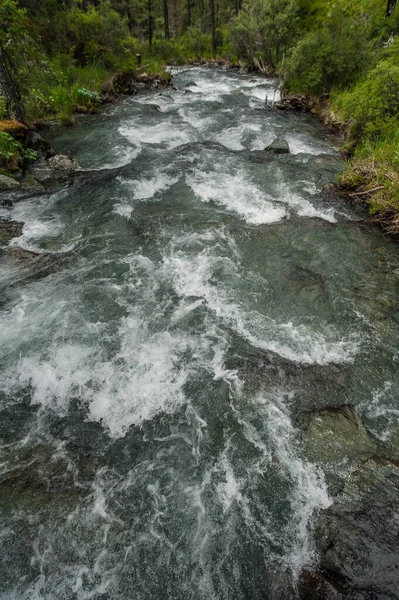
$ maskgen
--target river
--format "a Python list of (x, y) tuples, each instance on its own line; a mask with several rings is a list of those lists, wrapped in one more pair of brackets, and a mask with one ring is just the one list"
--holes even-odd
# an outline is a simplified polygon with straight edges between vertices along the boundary
[[(301, 414), (341, 403), (355, 406), (375, 439), (383, 443), (398, 433), (395, 396), (398, 385), (399, 314), (397, 304), (398, 248), (376, 228), (367, 226), (350, 206), (319, 191), (343, 169), (337, 140), (326, 132), (315, 117), (263, 110), (265, 96), (273, 98), (273, 83), (260, 77), (203, 68), (174, 68), (173, 88), (125, 98), (72, 128), (55, 129), (47, 134), (56, 150), (73, 154), (86, 171), (48, 197), (40, 196), (16, 204), (12, 217), (25, 222), (24, 234), (10, 244), (62, 258), (59, 268), (42, 278), (4, 258), (0, 263), (1, 298), (0, 433), (0, 598), (19, 600), (82, 599), (137, 600), (249, 600), (261, 598), (264, 573), (277, 564), (295, 579), (303, 567), (317, 561), (313, 530), (314, 516), (333, 501), (324, 471), (305, 454)], [(272, 155), (262, 150), (277, 136), (288, 140), (291, 155)]]

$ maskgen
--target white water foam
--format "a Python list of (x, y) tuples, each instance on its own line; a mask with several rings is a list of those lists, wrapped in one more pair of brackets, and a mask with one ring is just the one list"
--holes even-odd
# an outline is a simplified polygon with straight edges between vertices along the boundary
[(201, 170), (186, 176), (186, 181), (197, 197), (203, 202), (208, 203), (212, 201), (236, 213), (249, 224), (258, 225), (274, 223), (282, 220), (288, 214), (284, 208), (273, 203), (268, 196), (249, 180), (247, 174), (242, 170), (233, 175), (218, 173), (208, 173)]
[(194, 111), (191, 109), (187, 109), (181, 108), (177, 111), (183, 121), (187, 123), (196, 129), (201, 130), (202, 133), (208, 128), (213, 125), (215, 121), (213, 117), (201, 117), (201, 111)]
[(36, 250), (40, 249), (39, 243), (43, 238), (50, 237), (56, 237), (62, 232), (65, 226), (58, 214), (51, 214), (51, 207), (63, 192), (50, 197), (29, 199), (15, 204), (12, 213), (8, 212), (6, 216), (11, 216), (13, 220), (19, 221), (24, 223), (22, 235), (11, 240), (9, 246), (18, 246), (28, 250)]
[[(316, 217), (332, 223), (336, 223), (335, 211), (333, 207), (321, 208), (316, 207), (308, 200), (297, 193), (290, 190), (288, 185), (284, 180), (282, 171), (279, 169), (275, 169), (279, 179), (277, 190), (277, 199), (292, 208), (300, 216), (313, 218)], [(310, 189), (313, 193), (313, 188)]]
[(247, 136), (252, 133), (260, 131), (260, 125), (256, 124), (245, 124), (237, 127), (233, 127), (226, 129), (221, 133), (215, 136), (216, 141), (217, 141), (229, 149), (236, 151), (244, 150), (245, 148), (244, 144)]
[(179, 178), (170, 176), (163, 172), (159, 172), (153, 177), (146, 177), (136, 180), (131, 180), (123, 178), (119, 178), (119, 181), (130, 188), (133, 192), (134, 199), (141, 200), (148, 200), (154, 197), (160, 192), (168, 189), (178, 182)]
[(138, 317), (132, 316), (123, 319), (119, 329), (122, 344), (120, 352), (111, 360), (104, 360), (99, 352), (83, 345), (59, 343), (50, 348), (48, 353), (35, 354), (22, 358), (14, 372), (10, 372), (6, 378), (6, 391), (11, 394), (16, 389), (30, 386), (32, 404), (38, 405), (44, 410), (54, 410), (59, 414), (66, 414), (73, 398), (77, 397), (88, 406), (90, 418), (103, 423), (113, 437), (121, 437), (131, 425), (140, 426), (144, 421), (153, 419), (160, 412), (172, 412), (185, 401), (183, 390), (189, 371), (182, 363), (180, 355), (196, 346), (195, 341), (187, 336), (165, 332), (150, 334), (147, 323)]
[(160, 146), (169, 149), (194, 141), (195, 138), (183, 129), (179, 129), (171, 122), (163, 122), (152, 125), (141, 125), (138, 121), (133, 121), (125, 124), (118, 129), (119, 133), (133, 144), (139, 149), (146, 145)]
[[(260, 453), (260, 460), (248, 468), (255, 473), (262, 472), (267, 476), (267, 470), (276, 460), (282, 476), (292, 482), (289, 492), (292, 515), (286, 525), (274, 533), (284, 540), (285, 554), (283, 560), (284, 566), (292, 571), (294, 578), (298, 576), (304, 566), (312, 564), (316, 554), (310, 527), (314, 513), (331, 505), (323, 473), (313, 465), (300, 457), (295, 430), (285, 404), (288, 396), (281, 391), (276, 390), (273, 394), (260, 394), (253, 399), (251, 415), (245, 415), (238, 406), (236, 415), (248, 440)], [(244, 498), (243, 507), (248, 526), (252, 528), (256, 518), (251, 513), (251, 505)], [(260, 417), (257, 421), (263, 424), (265, 431), (263, 432), (253, 425), (254, 415)], [(270, 534), (267, 523), (264, 535), (267, 540)]]
[(358, 350), (357, 338), (348, 334), (344, 337), (338, 332), (328, 329), (322, 332), (314, 330), (304, 325), (295, 325), (291, 322), (279, 323), (267, 316), (254, 311), (250, 311), (239, 303), (221, 285), (216, 286), (211, 283), (215, 268), (236, 269), (229, 259), (216, 258), (210, 255), (209, 251), (205, 250), (195, 257), (190, 257), (178, 252), (164, 259), (165, 270), (172, 279), (177, 293), (181, 296), (194, 296), (204, 299), (208, 308), (221, 320), (254, 346), (276, 354), (290, 360), (305, 364), (321, 364), (351, 362)]

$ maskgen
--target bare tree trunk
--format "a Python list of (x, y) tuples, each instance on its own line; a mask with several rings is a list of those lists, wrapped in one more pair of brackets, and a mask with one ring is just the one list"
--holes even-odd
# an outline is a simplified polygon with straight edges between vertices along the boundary
[(201, 10), (201, 29), (202, 33), (204, 33), (206, 32), (205, 13), (205, 9), (204, 0), (201, 0), (200, 6)]
[(387, 0), (387, 4), (386, 15), (387, 17), (391, 16), (394, 12), (396, 7), (397, 1), (398, 0)]
[(216, 36), (216, 28), (215, 11), (215, 7), (214, 0), (209, 0), (210, 2), (211, 23), (212, 45), (212, 54), (215, 58), (217, 49)]
[(179, 25), (178, 4), (178, 0), (172, 0), (172, 36), (174, 37), (178, 37), (179, 33)]
[(164, 31), (165, 39), (169, 40), (170, 39), (169, 20), (169, 11), (168, 0), (163, 0), (164, 20)]
[(23, 122), (25, 121), (25, 115), (18, 83), (12, 78), (9, 59), (4, 49), (0, 45), (0, 93), (5, 99), (7, 111), (9, 116)]
[(152, 5), (152, 0), (148, 0), (148, 38), (150, 49), (152, 45), (153, 35), (153, 26)]
[(187, 27), (191, 27), (192, 23), (191, 10), (191, 0), (187, 0)]

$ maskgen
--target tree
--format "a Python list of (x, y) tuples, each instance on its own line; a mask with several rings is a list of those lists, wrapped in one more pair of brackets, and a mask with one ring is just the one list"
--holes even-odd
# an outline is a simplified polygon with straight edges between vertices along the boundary
[(397, 1), (398, 0), (387, 0), (387, 4), (386, 15), (387, 17), (391, 16), (394, 12), (396, 7)]
[(165, 39), (169, 40), (170, 39), (169, 20), (169, 9), (168, 0), (163, 0), (164, 23), (164, 33)]
[(211, 25), (212, 47), (212, 54), (215, 58), (217, 49), (216, 30), (216, 24), (215, 9), (215, 5), (214, 0), (210, 0), (210, 9)]
[(18, 70), (14, 68), (12, 60), (8, 52), (8, 47), (14, 47), (18, 37), (23, 37), (25, 33), (25, 11), (19, 8), (17, 4), (14, 0), (3, 0), (0, 4), (0, 94), (4, 97), (7, 111), (11, 118), (15, 118), (23, 122), (25, 119), (25, 113), (21, 97), (19, 85), (16, 74)]
[(0, 44), (0, 94), (4, 97), (7, 111), (10, 117), (14, 118), (21, 122), (25, 122), (25, 115), (18, 83), (11, 75), (10, 60), (4, 48)]

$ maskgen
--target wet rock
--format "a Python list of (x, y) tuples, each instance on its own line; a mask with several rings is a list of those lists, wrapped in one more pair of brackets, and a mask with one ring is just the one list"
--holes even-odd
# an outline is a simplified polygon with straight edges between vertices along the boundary
[(74, 480), (74, 473), (71, 468), (71, 464), (64, 454), (57, 454), (55, 448), (43, 444), (35, 447), (24, 447), (13, 449), (1, 455), (3, 467), (0, 477), (0, 488), (2, 499), (2, 508), (9, 506), (29, 507), (30, 510), (41, 510), (54, 504), (71, 509), (75, 507), (84, 492), (82, 486), (76, 487)]
[(42, 138), (37, 132), (33, 131), (29, 131), (26, 137), (26, 141), (25, 143), (28, 148), (37, 152), (39, 156), (46, 159), (51, 157), (55, 155), (55, 152), (50, 143)]
[(307, 456), (312, 461), (320, 465), (329, 473), (342, 475), (355, 468), (361, 462), (371, 457), (376, 451), (375, 444), (363, 423), (353, 407), (344, 405), (307, 413), (304, 418), (306, 433), (306, 439), (305, 443)]
[(285, 140), (281, 138), (275, 138), (275, 140), (268, 146), (265, 149), (266, 152), (272, 152), (276, 154), (289, 154), (290, 152), (289, 146), (286, 140)]
[(12, 238), (21, 236), (24, 223), (10, 220), (0, 220), (0, 246), (7, 245)]
[(28, 276), (23, 279), (36, 279), (45, 277), (57, 271), (68, 262), (69, 256), (55, 255), (48, 253), (40, 253), (29, 251), (19, 247), (13, 247), (10, 252), (10, 256), (17, 265), (23, 268), (29, 269)]
[(320, 573), (304, 570), (300, 576), (297, 585), (298, 595), (301, 600), (344, 600), (344, 596), (328, 581)]
[(27, 177), (21, 181), (21, 187), (24, 193), (23, 197), (26, 197), (26, 192), (30, 195), (32, 195), (36, 193), (41, 193), (45, 192), (45, 189), (43, 185), (38, 181), (32, 177)]
[(79, 168), (78, 164), (74, 158), (70, 156), (63, 154), (56, 154), (49, 158), (47, 162), (50, 167), (56, 171), (60, 172), (65, 173), (73, 172)]
[(68, 179), (73, 174), (80, 169), (79, 165), (74, 158), (65, 154), (56, 154), (47, 159), (41, 158), (32, 165), (28, 173), (28, 177), (34, 180), (45, 187), (47, 189), (56, 183)]
[(296, 600), (298, 596), (294, 587), (292, 575), (289, 571), (277, 566), (275, 567), (268, 567), (263, 574), (261, 583), (262, 587), (259, 596), (259, 600)]
[(13, 178), (2, 174), (0, 174), (0, 193), (4, 191), (13, 190), (17, 189), (20, 185), (20, 183)]
[(327, 582), (333, 583), (337, 590), (344, 594), (344, 598), (353, 598), (366, 600), (399, 598), (399, 552), (398, 548), (399, 530), (398, 508), (399, 504), (399, 463), (381, 458), (375, 457), (367, 461), (349, 477), (342, 491), (329, 508), (321, 513), (317, 521), (315, 534), (317, 547), (320, 553), (320, 571)]

